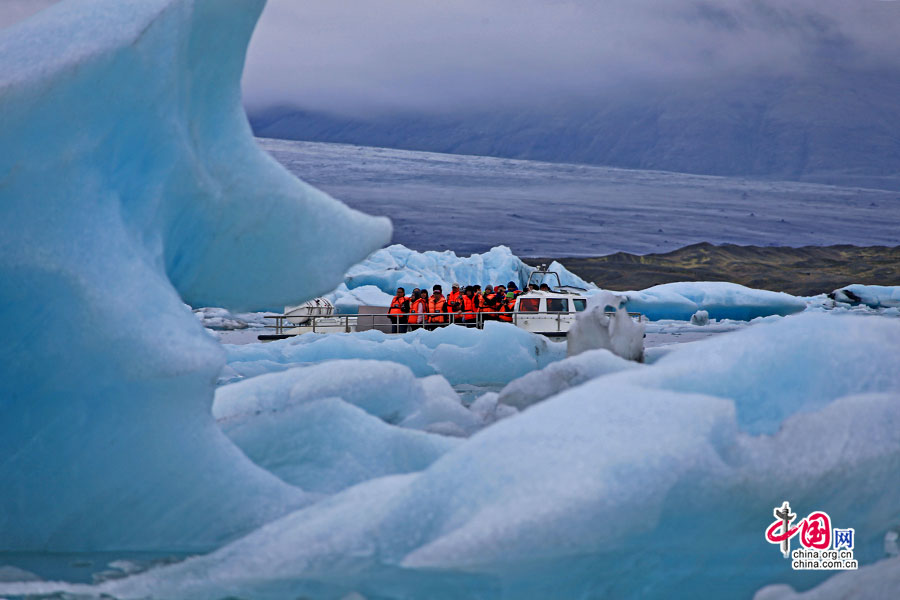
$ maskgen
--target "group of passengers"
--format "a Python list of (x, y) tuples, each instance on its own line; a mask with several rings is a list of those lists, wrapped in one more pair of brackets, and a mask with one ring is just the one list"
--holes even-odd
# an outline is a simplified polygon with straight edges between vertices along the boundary
[[(450, 324), (457, 324), (473, 327), (486, 320), (495, 320), (513, 323), (516, 299), (522, 292), (512, 280), (504, 285), (489, 286), (469, 285), (462, 288), (458, 283), (454, 283), (449, 294), (444, 297), (441, 285), (434, 285), (430, 296), (427, 290), (417, 288), (407, 297), (404, 287), (398, 288), (389, 309), (393, 333), (402, 333), (420, 328), (433, 329)], [(549, 286), (541, 283), (540, 287), (530, 284), (524, 292), (529, 292), (535, 290), (550, 291)]]

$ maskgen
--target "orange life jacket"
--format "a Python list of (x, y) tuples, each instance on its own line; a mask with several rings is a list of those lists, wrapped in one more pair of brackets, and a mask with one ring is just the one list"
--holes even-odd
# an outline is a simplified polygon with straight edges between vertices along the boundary
[(515, 297), (510, 299), (505, 299), (501, 301), (499, 309), (500, 313), (498, 316), (499, 320), (506, 322), (513, 322), (513, 313), (515, 309)]
[(487, 293), (482, 297), (480, 306), (478, 307), (479, 312), (495, 312), (494, 305), (496, 295), (492, 293)]
[(408, 297), (399, 297), (394, 296), (392, 299), (389, 311), (389, 314), (404, 314), (404, 311), (402, 307), (402, 304), (409, 301)]
[(428, 310), (427, 302), (424, 299), (418, 298), (412, 304), (410, 315), (408, 319), (408, 323), (413, 325), (420, 324), (424, 324), (426, 321), (426, 314)]
[(475, 315), (476, 305), (474, 300), (474, 296), (470, 298), (468, 295), (462, 295), (460, 299), (462, 304), (462, 320), (467, 322), (475, 320)]
[(436, 296), (432, 295), (429, 299), (428, 304), (429, 322), (434, 323), (444, 323), (446, 319), (447, 304), (446, 299), (442, 296)]

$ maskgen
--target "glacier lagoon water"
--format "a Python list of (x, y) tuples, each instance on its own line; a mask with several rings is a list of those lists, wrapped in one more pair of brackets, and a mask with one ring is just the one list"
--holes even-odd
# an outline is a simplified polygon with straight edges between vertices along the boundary
[[(355, 213), (292, 178), (256, 150), (240, 112), (236, 90), (243, 47), (263, 2), (74, 0), (2, 37), (3, 75), (3, 161), (2, 314), (9, 337), (0, 355), (7, 369), (1, 388), (0, 474), (9, 492), (0, 497), (0, 562), (33, 571), (46, 581), (0, 582), (0, 596), (77, 594), (126, 598), (311, 597), (315, 598), (522, 597), (747, 597), (760, 586), (781, 581), (805, 589), (828, 575), (793, 573), (762, 536), (773, 506), (788, 498), (797, 506), (827, 509), (838, 522), (858, 527), (858, 556), (865, 565), (884, 557), (883, 537), (900, 523), (896, 482), (900, 469), (898, 319), (821, 314), (780, 317), (658, 354), (646, 368), (599, 368), (594, 378), (550, 366), (564, 354), (509, 326), (421, 333), (394, 344), (395, 361), (304, 364), (387, 350), (389, 341), (372, 334), (251, 347), (228, 367), (252, 366), (219, 417), (241, 419), (241, 431), (231, 430), (245, 454), (217, 426), (209, 408), (227, 356), (179, 299), (215, 303), (239, 309), (325, 292), (365, 253), (388, 240), (388, 224)], [(520, 413), (498, 411), (497, 396), (485, 394), (465, 406), (450, 394), (472, 372), (494, 387), (523, 375), (555, 381), (519, 384), (556, 392)], [(302, 263), (323, 249), (329, 258), (302, 280), (269, 277), (270, 256)], [(315, 477), (308, 491), (274, 476), (305, 483), (319, 469), (330, 475), (336, 459), (357, 458), (352, 478)], [(55, 119), (87, 90), (93, 93), (77, 129)], [(325, 398), (310, 398), (302, 369), (326, 372)], [(403, 364), (404, 397), (385, 393), (399, 362)], [(102, 570), (132, 575), (92, 585), (80, 582)], [(378, 461), (358, 441), (368, 436), (384, 439)], [(141, 572), (149, 563), (194, 552), (207, 553)], [(297, 420), (260, 418), (255, 409), (290, 412)], [(420, 447), (431, 453), (422, 461), (399, 460)], [(335, 452), (320, 452), (329, 438), (339, 442)], [(301, 443), (310, 435), (319, 442), (311, 453)], [(352, 229), (354, 243), (348, 247), (342, 225)], [(869, 291), (892, 302), (893, 290)], [(107, 133), (83, 136), (81, 126)]]

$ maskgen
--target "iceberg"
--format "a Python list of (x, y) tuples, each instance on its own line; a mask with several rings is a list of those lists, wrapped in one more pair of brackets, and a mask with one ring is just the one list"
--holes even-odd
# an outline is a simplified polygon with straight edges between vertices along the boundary
[(900, 286), (883, 286), (854, 284), (831, 292), (828, 296), (837, 302), (854, 305), (862, 304), (871, 308), (900, 308)]
[(622, 292), (627, 298), (626, 308), (630, 312), (639, 312), (653, 320), (670, 319), (688, 321), (698, 311), (706, 311), (709, 319), (728, 319), (748, 321), (755, 318), (776, 315), (786, 316), (804, 311), (808, 305), (804, 300), (785, 293), (754, 289), (730, 282), (677, 282), (654, 286), (641, 291)]
[(550, 341), (546, 338), (505, 323), (488, 321), (482, 330), (453, 325), (431, 331), (418, 330), (401, 335), (390, 335), (375, 330), (346, 334), (342, 333), (326, 334), (307, 333), (296, 337), (264, 344), (226, 345), (227, 366), (220, 376), (221, 383), (232, 383), (241, 379), (275, 371), (285, 370), (293, 366), (313, 364), (336, 359), (363, 359), (385, 361), (406, 365), (417, 378), (440, 374), (452, 384), (504, 384), (565, 357), (566, 345)]
[[(377, 251), (360, 264), (356, 265), (347, 272), (344, 283), (350, 290), (371, 284), (386, 293), (393, 295), (399, 286), (410, 292), (415, 288), (431, 290), (433, 285), (440, 284), (447, 293), (454, 282), (464, 285), (505, 285), (512, 280), (521, 290), (535, 268), (526, 264), (505, 246), (498, 246), (485, 253), (462, 257), (449, 250), (441, 252), (434, 251), (418, 252), (401, 245), (395, 244)], [(558, 272), (562, 285), (571, 285), (587, 289), (596, 287), (570, 272), (558, 262), (553, 262), (550, 269)], [(549, 278), (547, 284), (557, 285), (555, 278)]]
[(644, 352), (643, 344), (645, 327), (643, 323), (634, 321), (623, 306), (625, 302), (625, 298), (608, 292), (602, 291), (591, 295), (588, 299), (586, 310), (578, 313), (567, 335), (567, 355), (571, 357), (589, 350), (602, 348), (609, 350), (616, 355), (629, 360), (642, 361)]
[[(0, 32), (0, 306), (5, 338), (0, 353), (5, 375), (0, 380), (0, 480), (0, 550), (208, 550), (311, 500), (308, 495), (252, 463), (219, 430), (210, 414), (216, 378), (224, 363), (224, 351), (184, 304), (251, 310), (315, 296), (338, 286), (340, 274), (390, 239), (390, 223), (358, 213), (294, 178), (256, 146), (242, 110), (239, 85), (247, 43), (264, 3), (260, 0), (70, 0)], [(277, 276), (273, 264), (292, 277)]]

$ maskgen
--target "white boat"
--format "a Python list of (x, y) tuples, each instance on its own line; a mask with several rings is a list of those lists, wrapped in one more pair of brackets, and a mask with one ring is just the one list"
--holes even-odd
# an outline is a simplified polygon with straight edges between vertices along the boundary
[(553, 271), (549, 271), (542, 264), (529, 278), (528, 286), (534, 285), (539, 287), (549, 275), (555, 277), (557, 286), (553, 287), (547, 284), (548, 290), (533, 290), (519, 295), (516, 300), (514, 318), (513, 322), (517, 327), (552, 338), (564, 338), (575, 320), (577, 314), (587, 308), (587, 298), (584, 294), (586, 290), (572, 286), (562, 286), (558, 274)]
[[(564, 338), (575, 321), (577, 314), (587, 308), (586, 290), (577, 287), (561, 285), (558, 274), (542, 265), (531, 274), (526, 288), (533, 286), (538, 288), (550, 277), (556, 277), (556, 286), (547, 285), (545, 290), (535, 289), (521, 294), (517, 297), (511, 323), (519, 328), (554, 339)], [(267, 334), (258, 336), (261, 341), (281, 339), (310, 332), (319, 333), (346, 333), (375, 329), (388, 333), (394, 331), (386, 307), (359, 306), (359, 314), (353, 315), (336, 314), (334, 305), (325, 298), (318, 298), (297, 306), (285, 307), (284, 315), (270, 315), (276, 321), (275, 334)], [(478, 313), (476, 325), (481, 327), (485, 318), (485, 313)]]

